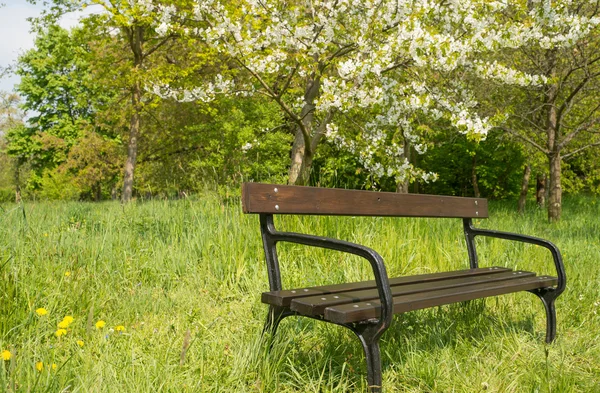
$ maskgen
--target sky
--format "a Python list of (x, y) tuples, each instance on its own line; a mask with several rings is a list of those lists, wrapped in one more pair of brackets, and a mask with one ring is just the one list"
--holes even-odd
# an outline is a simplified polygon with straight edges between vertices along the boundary
[[(5, 6), (0, 8), (0, 70), (14, 63), (20, 54), (33, 47), (34, 40), (34, 36), (30, 31), (30, 25), (26, 18), (39, 16), (43, 6), (30, 4), (25, 0), (0, 0)], [(20, 80), (16, 75), (8, 77), (0, 78), (0, 90), (8, 91), (12, 91), (14, 87)], [(75, 13), (71, 13), (61, 19), (60, 25), (65, 28), (69, 28), (76, 25), (81, 14)]]

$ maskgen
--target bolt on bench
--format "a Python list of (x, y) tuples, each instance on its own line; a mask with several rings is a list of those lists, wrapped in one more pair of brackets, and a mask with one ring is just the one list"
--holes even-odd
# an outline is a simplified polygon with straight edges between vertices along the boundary
[[(556, 317), (554, 301), (565, 290), (566, 278), (561, 255), (557, 247), (550, 242), (539, 238), (511, 233), (474, 228), (472, 218), (488, 218), (487, 199), (333, 189), (253, 183), (244, 183), (242, 190), (243, 212), (260, 214), (260, 227), (268, 271), (270, 291), (262, 294), (262, 302), (270, 306), (264, 331), (274, 334), (280, 321), (287, 316), (298, 315), (334, 323), (348, 328), (358, 336), (365, 352), (368, 384), (372, 392), (381, 392), (381, 367), (379, 338), (389, 328), (394, 314), (458, 302), (522, 291), (528, 291), (538, 296), (544, 305), (547, 319), (546, 342), (551, 343), (556, 335)], [(279, 232), (274, 227), (273, 214), (372, 216), (462, 218), (471, 269), (393, 278), (388, 277), (383, 259), (377, 252), (367, 247), (346, 241), (299, 233)], [(363, 257), (372, 265), (375, 281), (368, 281), (283, 290), (276, 247), (278, 242), (289, 242), (345, 252)], [(474, 239), (478, 235), (535, 244), (551, 251), (558, 277), (538, 276), (532, 272), (496, 267), (479, 268)]]

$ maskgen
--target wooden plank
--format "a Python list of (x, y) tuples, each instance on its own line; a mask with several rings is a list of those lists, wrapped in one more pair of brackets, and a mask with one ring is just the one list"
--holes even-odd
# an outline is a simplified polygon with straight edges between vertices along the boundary
[[(460, 287), (471, 286), (476, 284), (489, 283), (525, 277), (534, 277), (535, 273), (523, 271), (509, 271), (498, 274), (490, 274), (447, 279), (430, 282), (424, 282), (413, 284), (391, 286), (392, 296), (398, 296)], [(299, 313), (305, 315), (313, 316), (322, 315), (327, 307), (353, 303), (363, 302), (380, 298), (377, 289), (369, 289), (367, 290), (345, 292), (334, 294), (297, 298), (292, 301), (290, 306), (291, 310)]]
[[(393, 313), (400, 313), (464, 301), (522, 291), (555, 286), (558, 278), (547, 276), (529, 277), (492, 283), (478, 284), (469, 286), (394, 297)], [(366, 320), (379, 317), (380, 312), (380, 303), (377, 299), (373, 301), (329, 307), (325, 309), (324, 319), (337, 323), (348, 323)]]
[(369, 216), (420, 217), (473, 218), (488, 218), (488, 207), (487, 200), (483, 198), (470, 198), (416, 194), (400, 194), (396, 193), (338, 189), (333, 189), (314, 187), (279, 185), (256, 183), (244, 183), (242, 187), (242, 196), (243, 212), (248, 213), (330, 215)]
[[(294, 289), (268, 292), (264, 292), (261, 299), (263, 303), (269, 304), (277, 306), (289, 307), (293, 299), (304, 297), (328, 294), (333, 294), (347, 291), (371, 289), (376, 288), (376, 284), (374, 280), (368, 281), (356, 282)], [(487, 268), (469, 269), (447, 272), (434, 273), (390, 278), (390, 286), (430, 282), (447, 279), (500, 273), (512, 270), (496, 266)]]

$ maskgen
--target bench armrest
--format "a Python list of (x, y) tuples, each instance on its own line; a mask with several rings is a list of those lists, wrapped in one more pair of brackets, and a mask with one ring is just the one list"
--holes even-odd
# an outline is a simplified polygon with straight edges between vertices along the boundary
[(261, 215), (261, 224), (263, 235), (267, 237), (265, 244), (271, 244), (273, 248), (276, 242), (287, 242), (334, 250), (353, 254), (361, 257), (365, 259), (370, 263), (373, 270), (381, 304), (381, 316), (374, 330), (374, 335), (378, 336), (386, 330), (391, 323), (393, 315), (393, 300), (390, 285), (383, 258), (374, 250), (368, 247), (342, 240), (293, 232), (280, 232), (275, 229), (271, 215)]
[(555, 296), (557, 296), (564, 291), (566, 284), (566, 275), (560, 251), (555, 244), (547, 240), (531, 236), (507, 232), (493, 230), (481, 229), (473, 227), (470, 219), (465, 219), (465, 231), (472, 239), (476, 236), (482, 236), (510, 240), (537, 245), (546, 248), (551, 252), (557, 274), (557, 286), (555, 289)]

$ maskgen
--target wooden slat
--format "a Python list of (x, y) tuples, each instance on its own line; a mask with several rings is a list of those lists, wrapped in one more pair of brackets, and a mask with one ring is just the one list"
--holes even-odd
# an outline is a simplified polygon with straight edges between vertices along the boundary
[(472, 218), (488, 218), (488, 207), (487, 200), (483, 198), (470, 198), (414, 194), (400, 194), (396, 193), (294, 186), (253, 183), (244, 183), (242, 187), (242, 194), (243, 212), (249, 213), (332, 215), (369, 216), (423, 217)]
[[(522, 291), (554, 286), (558, 283), (556, 277), (544, 276), (521, 278), (493, 283), (479, 284), (463, 287), (426, 292), (403, 296), (394, 297), (393, 311), (395, 314), (415, 310), (458, 302)], [(325, 309), (324, 319), (337, 323), (348, 323), (366, 320), (378, 317), (380, 312), (380, 303), (377, 299), (373, 301), (329, 307)]]
[[(515, 277), (534, 277), (535, 273), (523, 271), (509, 271), (498, 274), (490, 274), (447, 279), (431, 282), (423, 282), (415, 284), (399, 285), (391, 286), (392, 296), (401, 296), (418, 293), (461, 287), (471, 286), (476, 284), (491, 283), (507, 280), (515, 279)], [(291, 303), (290, 309), (303, 315), (313, 316), (322, 315), (327, 307), (368, 301), (380, 298), (377, 289), (367, 289), (369, 290), (342, 292), (344, 293), (305, 297), (294, 299)]]
[[(288, 307), (293, 299), (304, 297), (328, 294), (333, 294), (348, 291), (371, 289), (376, 288), (376, 284), (374, 280), (339, 284), (320, 286), (268, 292), (264, 292), (261, 299), (263, 303), (279, 306)], [(488, 267), (490, 268), (469, 269), (447, 272), (434, 273), (400, 277), (390, 279), (390, 286), (431, 282), (452, 278), (468, 277), (481, 275), (496, 274), (503, 272), (510, 271), (510, 269), (499, 267)]]

